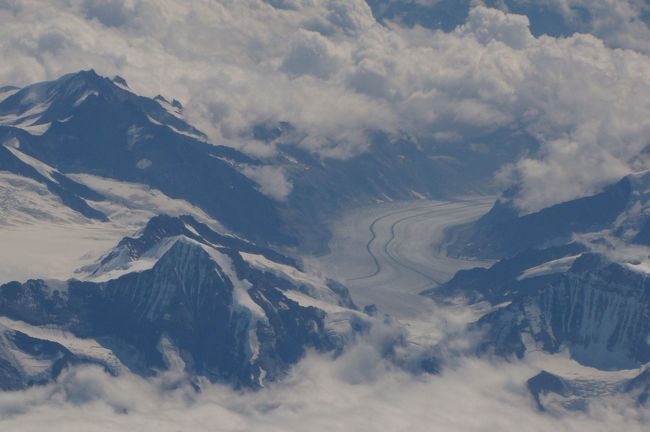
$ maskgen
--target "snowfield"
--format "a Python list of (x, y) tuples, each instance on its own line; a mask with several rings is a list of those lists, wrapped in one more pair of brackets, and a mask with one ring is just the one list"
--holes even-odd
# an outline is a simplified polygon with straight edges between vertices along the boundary
[(132, 235), (146, 224), (151, 217), (160, 214), (167, 214), (173, 216), (187, 214), (223, 233), (226, 229), (200, 209), (183, 200), (170, 198), (161, 192), (143, 185), (83, 174), (67, 175), (72, 179), (89, 187), (105, 197), (104, 201), (87, 201), (90, 206), (109, 216), (110, 222), (101, 222), (86, 218), (64, 205), (58, 197), (48, 190), (46, 186), (28, 178), (0, 171), (0, 244), (12, 246), (0, 248), (0, 283), (38, 278), (63, 280), (80, 276), (76, 271), (93, 263), (125, 236)]

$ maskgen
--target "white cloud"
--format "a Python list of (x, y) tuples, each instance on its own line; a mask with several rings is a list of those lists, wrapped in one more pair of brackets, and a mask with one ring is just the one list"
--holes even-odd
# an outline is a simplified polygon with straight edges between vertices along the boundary
[(291, 48), (289, 52), (282, 62), (281, 70), (285, 72), (290, 76), (297, 77), (303, 75), (308, 74), (323, 78), (327, 78), (333, 74), (339, 67), (338, 61), (333, 53), (334, 49), (326, 38), (318, 33), (301, 30), (295, 34), (291, 44)]
[[(565, 412), (558, 406), (551, 415), (540, 413), (526, 387), (526, 381), (540, 371), (533, 361), (507, 361), (492, 359), (478, 359), (471, 356), (474, 335), (466, 333), (465, 324), (473, 320), (476, 312), (466, 308), (436, 308), (431, 313), (431, 323), (440, 334), (431, 336), (445, 345), (439, 351), (445, 366), (441, 375), (411, 374), (385, 358), (386, 348), (405, 336), (405, 330), (394, 321), (386, 320), (383, 325), (376, 322), (369, 334), (361, 337), (338, 357), (308, 353), (281, 382), (269, 383), (261, 391), (238, 391), (226, 386), (200, 381), (201, 391), (196, 392), (186, 376), (178, 370), (172, 370), (148, 379), (125, 372), (118, 377), (110, 377), (100, 367), (86, 366), (64, 371), (56, 383), (16, 392), (0, 392), (0, 430), (25, 432), (47, 430), (119, 432), (129, 430), (160, 432), (175, 431), (348, 431), (408, 430), (413, 432), (437, 430), (457, 432), (521, 431), (522, 425), (530, 432), (567, 432), (624, 430), (633, 432), (646, 430), (650, 415), (650, 407), (638, 407), (632, 398), (624, 395), (595, 398), (586, 412)], [(423, 348), (415, 344), (405, 344), (403, 350), (421, 353)], [(406, 354), (398, 350), (396, 357)]]
[(3, 431), (29, 431), (52, 430), (109, 432), (127, 430), (155, 431), (159, 432), (185, 430), (254, 431), (351, 431), (404, 430), (421, 431), (442, 430), (454, 432), (520, 431), (524, 424), (527, 431), (609, 431), (613, 430), (644, 431), (650, 418), (648, 409), (635, 407), (628, 399), (604, 400), (585, 413), (575, 412), (554, 417), (539, 413), (525, 388), (525, 381), (537, 371), (523, 363), (503, 364), (468, 359), (449, 369), (442, 376), (412, 376), (383, 362), (371, 346), (361, 344), (337, 359), (311, 355), (301, 362), (284, 382), (274, 384), (258, 392), (237, 392), (223, 386), (205, 384), (200, 395), (176, 375), (147, 380), (131, 375), (113, 378), (94, 367), (79, 368), (64, 374), (57, 384), (11, 394), (0, 394), (0, 426)]
[[(124, 76), (135, 91), (150, 95), (161, 93), (184, 101), (186, 115), (216, 143), (227, 144), (261, 156), (273, 155), (275, 145), (255, 143), (250, 132), (254, 124), (290, 121), (297, 131), (294, 144), (328, 157), (348, 157), (368, 149), (367, 130), (380, 129), (393, 134), (406, 133), (425, 142), (433, 137), (454, 136), (455, 145), (463, 146), (472, 138), (503, 128), (523, 129), (539, 138), (541, 151), (510, 167), (526, 193), (517, 202), (525, 211), (594, 191), (617, 176), (646, 166), (639, 156), (650, 136), (650, 58), (640, 52), (612, 49), (594, 36), (578, 34), (568, 38), (532, 37), (526, 18), (483, 7), (472, 8), (467, 23), (450, 33), (378, 25), (364, 0), (289, 1), (231, 0), (182, 2), (178, 0), (112, 0), (104, 3), (91, 0), (5, 0), (0, 3), (0, 56), (0, 82), (22, 84), (56, 77), (69, 71), (92, 67), (102, 74)], [(603, 12), (615, 8), (623, 18), (603, 26), (616, 30), (618, 37), (640, 38), (629, 25), (636, 3), (599, 0)], [(569, 14), (577, 0), (555, 6)], [(605, 19), (605, 12), (593, 15)]]
[[(644, 22), (642, 16), (650, 11), (650, 5), (644, 0), (536, 0), (536, 4), (559, 12), (577, 31), (590, 33), (602, 39), (611, 47), (633, 49), (646, 53), (650, 53), (650, 30), (647, 17)], [(526, 4), (532, 0), (513, 0), (513, 3)]]
[(529, 19), (525, 16), (519, 15), (505, 14), (496, 9), (490, 9), (486, 8), (480, 9), (476, 8), (471, 10), (466, 24), (464, 28), (468, 33), (473, 34), (482, 44), (486, 44), (493, 40), (502, 42), (515, 49), (522, 49), (526, 48), (533, 38), (529, 30)]
[(241, 172), (259, 185), (260, 191), (271, 198), (281, 201), (286, 200), (292, 189), (292, 184), (286, 177), (282, 169), (274, 166), (264, 165), (266, 166), (246, 166), (242, 168)]

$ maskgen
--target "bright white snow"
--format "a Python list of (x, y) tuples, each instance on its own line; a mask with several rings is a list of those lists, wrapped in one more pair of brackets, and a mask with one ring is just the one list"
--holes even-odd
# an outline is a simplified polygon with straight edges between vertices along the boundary
[(77, 356), (89, 359), (96, 359), (109, 366), (115, 371), (119, 371), (122, 365), (113, 352), (99, 344), (96, 340), (80, 338), (68, 332), (54, 326), (35, 326), (21, 321), (13, 320), (0, 315), (0, 325), (23, 333), (37, 339), (48, 340), (60, 344)]
[(20, 146), (19, 142), (16, 138), (12, 138), (9, 142), (4, 144), (5, 148), (6, 148), (15, 156), (20, 160), (26, 164), (32, 167), (40, 174), (49, 180), (55, 183), (59, 182), (51, 175), (58, 171), (50, 166), (24, 153), (19, 150)]
[(526, 270), (516, 279), (521, 280), (528, 278), (563, 272), (567, 271), (581, 254), (565, 257), (547, 262)]
[[(23, 281), (29, 278), (64, 279), (81, 276), (75, 270), (93, 264), (124, 237), (142, 228), (151, 217), (160, 214), (178, 215), (187, 214), (221, 232), (225, 232), (222, 226), (200, 209), (182, 200), (170, 198), (159, 191), (143, 185), (118, 181), (84, 174), (67, 176), (88, 186), (103, 195), (107, 200), (95, 202), (88, 200), (88, 204), (109, 216), (109, 223), (90, 220), (68, 208), (41, 183), (0, 170), (0, 244), (12, 247), (0, 247), (0, 283), (16, 280)], [(51, 168), (33, 163), (47, 174)], [(14, 146), (11, 151), (20, 152)], [(25, 160), (29, 163), (33, 162), (30, 158)]]

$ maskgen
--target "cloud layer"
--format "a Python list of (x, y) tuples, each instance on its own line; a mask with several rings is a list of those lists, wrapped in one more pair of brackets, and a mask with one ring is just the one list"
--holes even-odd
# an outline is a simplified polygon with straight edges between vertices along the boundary
[(625, 399), (604, 400), (583, 413), (557, 413), (555, 417), (537, 412), (532, 400), (525, 389), (525, 381), (537, 371), (522, 363), (506, 365), (474, 360), (463, 361), (440, 376), (412, 376), (385, 363), (370, 345), (360, 344), (336, 360), (310, 355), (296, 367), (286, 381), (255, 393), (237, 392), (219, 385), (206, 385), (199, 395), (176, 374), (149, 380), (127, 375), (113, 379), (97, 368), (88, 367), (66, 372), (56, 384), (12, 394), (0, 394), (0, 426), (3, 431), (31, 431), (52, 430), (108, 432), (130, 430), (163, 432), (193, 430), (246, 431), (353, 431), (401, 430), (422, 431), (441, 430), (456, 432), (520, 431), (524, 424), (527, 431), (645, 431), (650, 417), (650, 412)]
[[(125, 76), (135, 91), (151, 95), (159, 93), (184, 101), (189, 118), (217, 143), (228, 144), (259, 155), (273, 155), (273, 145), (251, 139), (254, 124), (290, 121), (297, 130), (295, 144), (328, 157), (348, 157), (368, 149), (367, 131), (378, 129), (394, 134), (406, 133), (420, 141), (443, 140), (469, 147), (468, 139), (500, 129), (525, 130), (541, 142), (540, 152), (509, 166), (501, 177), (523, 184), (517, 204), (525, 211), (590, 192), (628, 172), (647, 167), (643, 154), (650, 135), (650, 59), (639, 50), (614, 49), (610, 46), (636, 47), (630, 40), (645, 40), (637, 3), (602, 0), (590, 5), (596, 11), (590, 25), (604, 28), (593, 34), (624, 41), (614, 46), (586, 33), (565, 38), (533, 37), (527, 17), (480, 6), (472, 8), (466, 23), (449, 33), (377, 23), (364, 0), (276, 0), (272, 1), (86, 0), (0, 0), (0, 53), (5, 61), (0, 66), (0, 82), (21, 85), (58, 76), (68, 71), (93, 67), (103, 74)], [(571, 15), (581, 3), (577, 0), (556, 1), (558, 10)], [(278, 184), (273, 193), (283, 196), (285, 188)], [(618, 19), (601, 11), (618, 10)]]
[[(622, 395), (614, 397), (596, 396), (585, 411), (568, 411), (554, 404), (552, 414), (539, 412), (535, 402), (526, 388), (526, 381), (540, 371), (534, 360), (506, 362), (494, 359), (479, 359), (467, 354), (475, 336), (467, 332), (463, 324), (473, 313), (465, 308), (432, 308), (431, 322), (441, 332), (436, 338), (446, 347), (439, 350), (445, 365), (440, 375), (414, 374), (406, 371), (385, 357), (386, 347), (402, 330), (393, 320), (376, 326), (337, 357), (308, 353), (281, 382), (269, 383), (260, 391), (237, 391), (227, 386), (200, 381), (200, 393), (182, 371), (172, 369), (152, 378), (145, 379), (125, 371), (118, 377), (109, 376), (100, 367), (82, 366), (63, 371), (56, 383), (11, 393), (0, 393), (0, 429), (4, 431), (37, 432), (45, 429), (72, 432), (119, 432), (126, 430), (161, 432), (216, 430), (225, 432), (236, 431), (346, 431), (373, 432), (381, 430), (472, 432), (519, 432), (523, 427), (530, 432), (645, 431), (650, 420), (650, 406), (638, 406), (632, 396)], [(407, 351), (420, 352), (416, 345), (405, 345), (397, 351)], [(575, 366), (565, 364), (569, 373), (576, 373)]]

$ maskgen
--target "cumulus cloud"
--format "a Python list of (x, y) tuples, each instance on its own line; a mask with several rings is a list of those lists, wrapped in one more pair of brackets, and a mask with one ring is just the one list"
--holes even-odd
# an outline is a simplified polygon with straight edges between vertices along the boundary
[(648, 16), (650, 6), (646, 0), (515, 0), (505, 1), (495, 2), (502, 5), (503, 9), (508, 10), (508, 2), (513, 6), (534, 6), (544, 10), (556, 12), (563, 17), (567, 25), (575, 31), (579, 32), (590, 33), (602, 39), (611, 47), (632, 49), (646, 53), (650, 53), (650, 20)]
[[(255, 142), (250, 131), (257, 125), (290, 122), (297, 132), (290, 143), (326, 157), (346, 158), (369, 149), (368, 131), (380, 130), (398, 137), (405, 133), (417, 141), (430, 142), (438, 137), (454, 137), (455, 145), (469, 147), (469, 139), (499, 130), (525, 131), (540, 141), (540, 151), (505, 169), (503, 177), (523, 184), (517, 204), (526, 211), (595, 191), (618, 176), (647, 166), (642, 156), (650, 135), (650, 58), (639, 51), (616, 49), (594, 35), (578, 34), (565, 38), (533, 37), (526, 17), (476, 5), (470, 10), (467, 22), (449, 33), (377, 23), (364, 0), (207, 1), (95, 0), (3, 0), (0, 4), (0, 53), (5, 61), (0, 66), (0, 82), (23, 85), (91, 66), (103, 74), (124, 76), (136, 92), (152, 95), (160, 93), (183, 100), (188, 118), (209, 135), (211, 142), (230, 145), (262, 157), (274, 155), (276, 144)], [(608, 16), (604, 11), (619, 10), (619, 21), (602, 23), (601, 28), (615, 29), (618, 39), (643, 40), (643, 30), (633, 30), (641, 17), (642, 2), (598, 0), (591, 7), (594, 25)], [(553, 0), (557, 10), (569, 15), (588, 3), (576, 0)], [(609, 41), (612, 33), (593, 32)], [(631, 47), (631, 42), (616, 46)]]
[(327, 78), (337, 70), (339, 65), (334, 53), (334, 49), (330, 44), (327, 39), (318, 33), (305, 31), (304, 30), (296, 33), (291, 43), (291, 49), (282, 62), (282, 70), (293, 77), (309, 74), (323, 78)]

